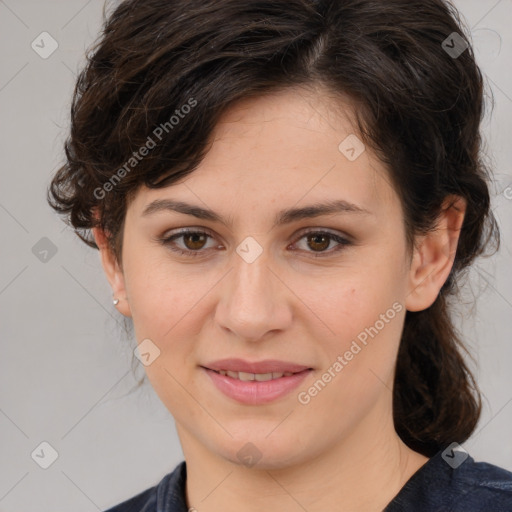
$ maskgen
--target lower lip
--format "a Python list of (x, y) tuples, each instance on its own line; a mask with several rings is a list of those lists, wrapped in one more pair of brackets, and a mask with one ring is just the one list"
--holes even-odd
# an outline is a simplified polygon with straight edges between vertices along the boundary
[(256, 405), (269, 403), (286, 395), (299, 386), (299, 385), (312, 370), (307, 370), (288, 376), (266, 381), (244, 381), (225, 376), (207, 368), (203, 368), (218, 389), (227, 396), (243, 404)]

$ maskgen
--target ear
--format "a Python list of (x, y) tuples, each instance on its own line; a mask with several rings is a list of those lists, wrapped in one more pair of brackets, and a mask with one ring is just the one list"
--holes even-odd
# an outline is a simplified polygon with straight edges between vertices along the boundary
[(466, 200), (459, 196), (449, 196), (444, 201), (441, 213), (436, 224), (436, 229), (417, 239), (409, 272), (408, 286), (405, 306), (408, 311), (420, 311), (426, 309), (432, 305), (436, 299), (441, 288), (447, 279), (452, 268), (466, 209)]
[(100, 252), (100, 256), (102, 265), (113, 292), (113, 297), (120, 300), (116, 307), (124, 316), (131, 317), (132, 315), (127, 296), (125, 285), (125, 280), (123, 272), (116, 258), (110, 249), (107, 242), (107, 238), (104, 231), (98, 227), (93, 227), (92, 230), (93, 235)]

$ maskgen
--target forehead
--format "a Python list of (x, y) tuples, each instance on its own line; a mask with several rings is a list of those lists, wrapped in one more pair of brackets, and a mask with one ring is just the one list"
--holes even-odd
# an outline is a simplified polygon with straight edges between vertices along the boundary
[[(184, 199), (216, 209), (224, 209), (228, 206), (238, 210), (242, 208), (255, 212), (261, 208), (276, 210), (284, 206), (328, 200), (346, 199), (365, 207), (380, 208), (397, 199), (384, 166), (356, 134), (355, 107), (348, 99), (333, 95), (321, 89), (312, 90), (295, 88), (242, 100), (234, 104), (223, 113), (211, 135), (209, 150), (197, 169), (176, 183), (160, 189), (140, 188), (130, 208), (141, 215), (146, 205), (155, 199), (168, 197)], [(359, 157), (352, 159), (354, 152), (346, 154), (347, 147), (355, 143)]]

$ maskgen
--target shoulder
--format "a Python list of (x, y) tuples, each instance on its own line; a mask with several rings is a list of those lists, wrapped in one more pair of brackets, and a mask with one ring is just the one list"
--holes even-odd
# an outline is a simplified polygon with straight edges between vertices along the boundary
[(498, 466), (485, 462), (477, 462), (464, 451), (455, 451), (448, 447), (440, 451), (414, 474), (386, 508), (384, 512), (399, 512), (413, 510), (420, 512), (487, 512), (491, 510), (495, 512), (512, 512), (512, 472)]
[(485, 462), (475, 462), (472, 457), (468, 457), (468, 465), (465, 461), (458, 469), (462, 469), (454, 479), (460, 498), (459, 503), (453, 507), (454, 512), (462, 511), (466, 512), (473, 506), (474, 511), (481, 511), (494, 510), (497, 512), (512, 512), (512, 472), (492, 464)]
[(108, 512), (187, 512), (185, 497), (186, 463), (183, 461), (170, 473), (164, 476), (158, 484), (141, 492), (129, 499), (105, 511)]

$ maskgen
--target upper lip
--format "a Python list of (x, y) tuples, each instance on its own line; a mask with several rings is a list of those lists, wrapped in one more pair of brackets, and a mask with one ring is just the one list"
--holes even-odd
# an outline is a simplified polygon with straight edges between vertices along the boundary
[(237, 372), (242, 372), (260, 374), (275, 372), (286, 372), (297, 373), (306, 370), (311, 369), (310, 367), (290, 362), (275, 360), (265, 360), (257, 362), (251, 362), (240, 359), (231, 358), (219, 360), (203, 365), (206, 368), (217, 371), (223, 370)]

